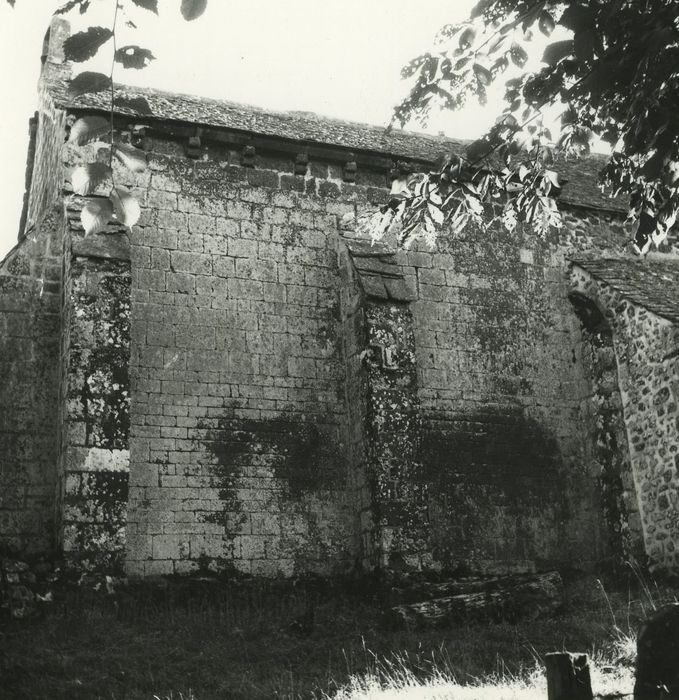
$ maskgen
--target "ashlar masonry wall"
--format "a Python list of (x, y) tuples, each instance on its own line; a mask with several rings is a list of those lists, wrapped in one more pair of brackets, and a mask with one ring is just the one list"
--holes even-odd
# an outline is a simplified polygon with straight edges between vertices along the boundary
[(34, 241), (28, 240), (8, 256), (0, 267), (0, 428), (0, 548), (16, 552), (44, 552), (54, 547), (56, 470), (58, 451), (58, 382), (60, 315), (60, 260), (54, 249), (60, 250), (60, 216), (48, 216)]
[[(131, 573), (182, 573), (206, 564), (256, 574), (292, 574), (299, 571), (337, 572), (353, 566), (357, 551), (357, 484), (350, 442), (354, 440), (347, 403), (344, 331), (353, 310), (341, 305), (340, 243), (335, 216), (345, 210), (332, 197), (310, 196), (294, 190), (317, 184), (315, 180), (292, 176), (278, 161), (258, 162), (256, 169), (231, 166), (229, 160), (241, 157), (226, 150), (205, 152), (205, 158), (194, 162), (185, 155), (183, 144), (157, 138), (149, 154), (150, 176), (136, 190), (144, 205), (144, 218), (132, 235), (132, 268), (130, 488), (127, 521), (127, 570)], [(319, 188), (332, 187), (329, 181), (319, 181)]]

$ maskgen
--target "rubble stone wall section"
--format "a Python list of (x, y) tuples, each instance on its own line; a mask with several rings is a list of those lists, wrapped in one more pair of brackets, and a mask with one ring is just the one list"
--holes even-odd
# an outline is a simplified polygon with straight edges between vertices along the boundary
[(59, 477), (59, 538), (65, 557), (84, 569), (120, 573), (123, 559), (128, 492), (130, 403), (129, 369), (130, 351), (130, 298), (131, 280), (129, 256), (111, 255), (110, 234), (102, 234), (86, 239), (78, 228), (76, 211), (71, 224), (65, 252), (68, 260), (64, 299), (64, 336), (62, 340), (62, 431)]
[(626, 300), (619, 292), (576, 265), (572, 272), (572, 288), (596, 303), (611, 324), (618, 367), (619, 382), (630, 452), (630, 458), (646, 553), (653, 568), (676, 571), (679, 564), (679, 447), (677, 439), (679, 421), (679, 328), (672, 322)]
[(373, 299), (367, 299), (365, 308), (368, 337), (368, 425), (369, 478), (376, 522), (378, 559), (380, 566), (387, 570), (409, 569), (413, 570), (430, 569), (433, 565), (429, 535), (428, 498), (428, 484), (423, 478), (420, 408), (419, 404), (412, 315), (408, 302)]

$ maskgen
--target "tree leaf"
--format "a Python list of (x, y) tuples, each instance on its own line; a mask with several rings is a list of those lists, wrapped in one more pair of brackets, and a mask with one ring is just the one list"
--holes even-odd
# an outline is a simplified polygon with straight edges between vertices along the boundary
[(407, 64), (401, 69), (401, 77), (406, 79), (414, 75), (417, 71), (423, 64), (426, 59), (430, 54), (424, 54), (414, 58)]
[(82, 146), (99, 139), (102, 136), (110, 133), (111, 127), (110, 120), (104, 117), (98, 116), (87, 116), (78, 119), (71, 128), (68, 141), (77, 145)]
[(86, 235), (97, 233), (105, 230), (109, 221), (113, 214), (113, 203), (108, 199), (99, 198), (88, 200), (81, 211), (81, 219)]
[(477, 63), (473, 64), (473, 70), (476, 77), (480, 84), (485, 86), (490, 84), (492, 81), (492, 75), (488, 69)]
[(459, 40), (459, 46), (462, 50), (469, 48), (472, 44), (476, 36), (476, 31), (473, 27), (469, 26), (461, 33)]
[(583, 5), (573, 3), (568, 5), (564, 11), (560, 19), (560, 25), (576, 33), (594, 28), (594, 13), (590, 7)]
[(555, 27), (555, 23), (553, 18), (551, 14), (544, 9), (540, 14), (538, 22), (538, 26), (540, 31), (546, 36), (550, 36), (553, 31)]
[(496, 37), (490, 42), (487, 48), (487, 54), (491, 54), (497, 51), (506, 41), (508, 37), (507, 35), (500, 34)]
[(513, 43), (510, 49), (510, 58), (514, 64), (521, 68), (525, 65), (528, 58), (526, 51), (517, 43)]
[(150, 50), (134, 45), (127, 45), (117, 50), (114, 57), (116, 62), (121, 63), (125, 69), (144, 69), (155, 57)]
[(79, 32), (69, 37), (63, 44), (65, 58), (69, 61), (78, 62), (83, 62), (93, 57), (102, 45), (108, 41), (113, 36), (113, 32), (108, 28), (97, 26), (90, 27), (85, 31)]
[(70, 0), (56, 10), (54, 14), (58, 15), (67, 13), (71, 10), (77, 6), (80, 6), (80, 12), (84, 13), (83, 7), (84, 5), (86, 10), (89, 5), (89, 0)]
[(594, 55), (596, 39), (596, 34), (594, 30), (586, 30), (578, 32), (574, 36), (573, 43), (575, 56), (584, 63), (591, 63), (593, 59)]
[(113, 210), (118, 221), (129, 228), (135, 225), (139, 220), (141, 213), (141, 209), (139, 203), (127, 189), (120, 186), (115, 186), (111, 193), (111, 201), (113, 205)]
[(107, 164), (97, 161), (77, 167), (71, 174), (71, 183), (76, 194), (83, 195), (89, 195), (102, 183), (111, 175), (111, 169)]
[(181, 14), (186, 21), (192, 21), (200, 17), (205, 11), (207, 4), (207, 0), (182, 0), (181, 7)]
[(444, 218), (444, 214), (440, 208), (430, 201), (427, 206), (427, 210), (429, 215), (434, 222), (439, 225), (443, 224)]
[(541, 60), (549, 65), (555, 65), (564, 58), (573, 55), (573, 40), (563, 40), (549, 44), (545, 49)]
[(491, 72), (495, 74), (502, 73), (507, 69), (509, 65), (509, 61), (505, 55), (503, 55), (494, 62), (491, 68)]
[(562, 128), (566, 126), (573, 125), (577, 123), (577, 112), (573, 106), (570, 103), (561, 115), (561, 124)]
[(56, 10), (54, 14), (58, 15), (65, 14), (69, 12), (76, 7), (78, 7), (80, 14), (84, 14), (89, 8), (90, 4), (90, 0), (69, 0)]
[(158, 15), (158, 0), (132, 0), (133, 3), (138, 6), (148, 10)]
[(140, 173), (145, 171), (147, 167), (147, 161), (145, 152), (128, 144), (116, 143), (113, 147), (114, 154), (122, 164), (134, 173)]
[(142, 115), (152, 115), (153, 111), (145, 97), (125, 97), (121, 96), (114, 99), (114, 105), (132, 110)]
[(471, 9), (470, 17), (473, 19), (480, 16), (488, 9), (494, 4), (495, 0), (479, 0), (475, 6)]
[(457, 60), (453, 68), (454, 71), (459, 71), (468, 63), (471, 58), (471, 56), (466, 56)]
[(68, 89), (68, 94), (71, 99), (78, 97), (85, 94), (100, 92), (111, 89), (111, 78), (101, 73), (85, 71), (70, 81)]

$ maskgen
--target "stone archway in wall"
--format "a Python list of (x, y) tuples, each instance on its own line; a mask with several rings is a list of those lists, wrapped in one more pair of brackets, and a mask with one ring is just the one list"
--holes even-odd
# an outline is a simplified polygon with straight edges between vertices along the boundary
[(595, 303), (602, 312), (611, 327), (631, 470), (636, 488), (636, 506), (638, 510), (638, 539), (643, 539), (643, 549), (649, 568), (675, 574), (679, 571), (679, 298), (672, 292), (679, 287), (679, 261), (673, 258), (641, 262), (624, 258), (583, 258), (572, 260), (571, 291)]
[(590, 386), (590, 392), (583, 409), (588, 421), (591, 436), (592, 458), (600, 469), (599, 476), (600, 498), (608, 534), (609, 550), (616, 566), (631, 561), (642, 561), (644, 557), (643, 537), (639, 513), (637, 495), (631, 464), (618, 375), (618, 368), (611, 325), (595, 302), (580, 292), (571, 292), (569, 298), (580, 323), (582, 338), (582, 357), (585, 374)]

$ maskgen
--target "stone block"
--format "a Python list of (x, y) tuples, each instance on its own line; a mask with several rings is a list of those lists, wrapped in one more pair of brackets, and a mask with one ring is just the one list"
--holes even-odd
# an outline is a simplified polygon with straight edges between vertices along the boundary
[(184, 272), (207, 275), (211, 274), (212, 270), (212, 259), (210, 255), (204, 254), (194, 253), (179, 251), (171, 251), (171, 270), (177, 272)]
[(153, 189), (148, 192), (146, 200), (146, 206), (159, 210), (165, 210), (178, 211), (178, 201), (177, 194), (174, 193)]

